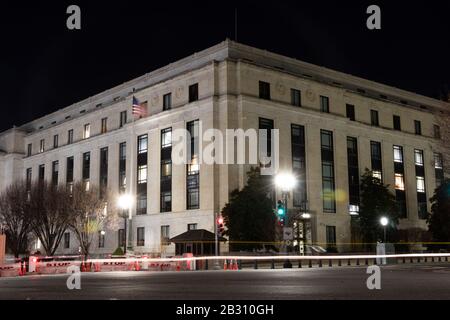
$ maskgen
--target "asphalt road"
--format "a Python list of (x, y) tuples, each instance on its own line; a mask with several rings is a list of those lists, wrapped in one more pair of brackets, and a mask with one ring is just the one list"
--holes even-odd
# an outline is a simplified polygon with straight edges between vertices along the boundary
[(401, 265), (381, 267), (381, 290), (368, 290), (366, 283), (369, 276), (364, 267), (318, 268), (308, 269), (274, 270), (212, 271), (198, 272), (141, 272), (83, 273), (81, 277), (81, 290), (68, 290), (66, 284), (69, 275), (32, 276), (16, 278), (0, 278), (0, 299), (34, 300), (39, 299), (82, 299), (120, 300), (124, 299), (205, 300), (250, 300), (281, 299), (285, 300), (336, 299), (450, 299), (450, 264), (436, 264), (432, 265)]

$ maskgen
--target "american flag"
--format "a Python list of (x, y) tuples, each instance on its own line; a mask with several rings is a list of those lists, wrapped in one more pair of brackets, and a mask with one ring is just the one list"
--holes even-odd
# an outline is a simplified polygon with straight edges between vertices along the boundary
[(132, 114), (135, 115), (143, 116), (146, 115), (146, 109), (140, 102), (137, 98), (133, 96), (132, 109)]

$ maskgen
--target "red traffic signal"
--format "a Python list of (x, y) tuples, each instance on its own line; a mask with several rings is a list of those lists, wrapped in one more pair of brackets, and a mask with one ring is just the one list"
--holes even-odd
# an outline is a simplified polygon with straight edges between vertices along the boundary
[(224, 230), (224, 220), (222, 216), (219, 216), (217, 219), (217, 232), (220, 237), (223, 234)]

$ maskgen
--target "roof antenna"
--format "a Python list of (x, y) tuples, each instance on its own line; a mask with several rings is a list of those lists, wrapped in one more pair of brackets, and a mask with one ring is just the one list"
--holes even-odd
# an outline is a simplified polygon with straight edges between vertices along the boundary
[(235, 35), (234, 39), (237, 43), (238, 39), (238, 10), (236, 6), (235, 11)]

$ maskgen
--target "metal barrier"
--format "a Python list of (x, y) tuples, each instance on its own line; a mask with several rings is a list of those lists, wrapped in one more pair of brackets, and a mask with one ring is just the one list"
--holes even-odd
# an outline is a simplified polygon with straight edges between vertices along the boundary
[[(187, 271), (217, 269), (222, 269), (222, 268), (210, 268), (211, 265), (218, 266), (223, 262), (223, 266), (223, 270), (242, 270), (244, 267), (257, 270), (261, 268), (274, 269), (288, 259), (293, 262), (298, 261), (298, 269), (303, 268), (303, 264), (309, 268), (317, 267), (321, 269), (328, 260), (328, 268), (344, 266), (342, 261), (346, 261), (346, 266), (374, 265), (379, 264), (376, 259), (392, 259), (397, 263), (427, 263), (431, 258), (431, 262), (448, 262), (450, 254), (438, 253), (440, 254), (415, 254), (393, 255), (323, 256), (240, 256), (184, 257), (162, 258), (129, 258), (107, 259), (89, 259), (85, 261), (62, 261), (36, 262), (35, 271), (33, 274), (56, 274), (67, 273), (67, 268), (74, 265), (80, 267), (80, 272), (101, 272), (124, 271)], [(0, 266), (0, 277), (7, 277), (23, 275), (25, 270), (24, 265), (20, 263), (10, 265)], [(202, 263), (197, 265), (197, 261)], [(201, 269), (196, 267), (201, 265)]]

